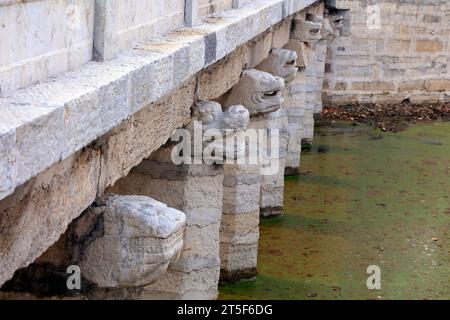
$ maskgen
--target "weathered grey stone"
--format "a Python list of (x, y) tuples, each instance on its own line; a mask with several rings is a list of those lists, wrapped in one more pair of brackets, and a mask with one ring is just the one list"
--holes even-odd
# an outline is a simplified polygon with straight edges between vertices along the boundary
[(307, 59), (306, 44), (303, 42), (299, 40), (291, 39), (285, 47), (285, 49), (291, 50), (296, 52), (297, 54), (297, 61), (296, 67), (302, 70), (307, 67), (308, 63)]
[(17, 269), (25, 267), (37, 258), (63, 234), (70, 222), (74, 219), (93, 202), (96, 196), (100, 170), (100, 151), (90, 148), (78, 153), (55, 165), (45, 172), (39, 175), (21, 187), (12, 195), (0, 202), (0, 245), (1, 249), (0, 270), (0, 285), (10, 278)]
[[(220, 228), (220, 238), (221, 280), (226, 281), (236, 281), (253, 278), (256, 274), (256, 257), (258, 249), (258, 242), (257, 238), (252, 244), (252, 248), (243, 248), (238, 245), (248, 233), (258, 233), (261, 181), (261, 167), (259, 161), (252, 165), (250, 157), (245, 156), (243, 159), (238, 159), (237, 163), (224, 165), (223, 194), (223, 211), (222, 222)], [(233, 217), (242, 215), (248, 217), (250, 212), (252, 215), (254, 223), (239, 224), (227, 222), (228, 221), (243, 220), (238, 218)], [(242, 265), (253, 271), (250, 272), (243, 272)], [(249, 126), (252, 127), (252, 122), (255, 118), (251, 118)], [(267, 116), (267, 114), (263, 114), (259, 117)], [(238, 264), (235, 260), (242, 262)], [(243, 135), (247, 134), (243, 131)]]
[(282, 101), (281, 90), (285, 85), (283, 79), (255, 69), (248, 70), (244, 70), (238, 83), (232, 88), (230, 94), (225, 98), (224, 107), (227, 108), (234, 105), (243, 105), (248, 109), (251, 115), (273, 112), (279, 109)]
[[(78, 218), (73, 221), (61, 238), (29, 267), (19, 270), (13, 279), (5, 284), (3, 290), (27, 293), (42, 297), (50, 297), (54, 296), (69, 297), (74, 295), (96, 299), (102, 296), (111, 289), (122, 289), (124, 293), (155, 282), (166, 271), (170, 264), (175, 264), (183, 245), (183, 237), (185, 222), (184, 213), (145, 196), (120, 196), (109, 194), (96, 202)], [(69, 266), (76, 266), (80, 268), (82, 279), (78, 290), (72, 291), (66, 287), (67, 270)], [(125, 294), (122, 298), (129, 298)]]
[(9, 94), (15, 90), (29, 86), (39, 81), (44, 81), (53, 76), (71, 69), (78, 68), (92, 59), (92, 55), (94, 20), (94, 0), (30, 1), (0, 1), (0, 10), (2, 14), (0, 33), (2, 43), (0, 57), (0, 95)]
[(291, 50), (283, 49), (272, 49), (269, 54), (269, 57), (262, 62), (256, 69), (267, 72), (284, 79), (286, 85), (295, 79), (298, 70), (296, 64), (297, 66), (297, 59), (298, 57), (296, 52)]
[[(0, 155), (6, 153), (8, 157), (0, 159), (1, 164), (6, 161), (7, 173), (1, 179), (0, 200), (18, 188), (13, 201), (8, 198), (1, 204), (5, 217), (15, 216), (9, 221), (2, 219), (2, 230), (10, 230), (2, 240), (7, 249), (2, 254), (0, 285), (19, 267), (23, 267), (32, 262), (63, 232), (69, 222), (81, 213), (106, 188), (126, 174), (157, 148), (164, 144), (174, 130), (187, 124), (194, 99), (195, 81), (191, 81), (177, 93), (166, 96), (182, 81), (213, 61), (205, 60), (206, 47), (202, 39), (214, 31), (217, 39), (215, 59), (219, 59), (247, 41), (280, 21), (284, 15), (282, 1), (265, 0), (256, 2), (241, 10), (205, 19), (197, 29), (210, 30), (199, 35), (196, 30), (186, 30), (197, 34), (191, 36), (184, 32), (170, 35), (164, 43), (172, 42), (173, 47), (156, 50), (154, 46), (144, 48), (149, 42), (145, 41), (131, 50), (122, 52), (116, 59), (101, 63), (91, 62), (79, 69), (54, 77), (48, 81), (11, 95), (12, 106), (16, 112), (28, 104), (31, 112), (25, 118), (26, 122), (14, 124), (12, 130), (1, 131), (1, 142), (7, 140), (11, 147), (5, 150), (0, 148)], [(217, 216), (217, 211), (201, 207), (198, 217), (192, 218), (194, 224), (209, 225)], [(27, 145), (32, 145), (32, 158), (21, 158), (17, 142), (21, 142), (22, 150)], [(30, 172), (18, 170), (18, 163), (33, 163)], [(192, 197), (199, 199), (207, 193), (201, 190)], [(43, 123), (53, 117), (57, 120), (48, 125)], [(200, 179), (203, 174), (193, 175), (191, 169), (189, 174)], [(163, 182), (177, 190), (168, 180)], [(16, 180), (19, 172), (23, 181)], [(190, 67), (181, 69), (188, 61)], [(5, 121), (11, 121), (12, 117), (7, 116)], [(14, 143), (10, 136), (13, 131)]]
[[(222, 58), (283, 19), (282, 9), (283, 5), (282, 0), (275, 1), (259, 1), (245, 9), (222, 13), (216, 17), (202, 19), (195, 32), (186, 28), (181, 28), (175, 32), (169, 33), (160, 39), (145, 39), (144, 34), (148, 37), (148, 21), (137, 21), (134, 13), (123, 12), (130, 20), (131, 25), (124, 26), (124, 30), (117, 30), (116, 12), (119, 6), (124, 5), (119, 1), (98, 1), (99, 6), (104, 12), (97, 12), (96, 39), (96, 50), (104, 52), (106, 58), (117, 57), (111, 60), (100, 63), (92, 61), (72, 71), (65, 72), (23, 90), (11, 92), (9, 103), (13, 105), (31, 104), (36, 109), (54, 108), (41, 113), (41, 117), (28, 117), (20, 130), (16, 130), (17, 137), (39, 137), (36, 142), (30, 141), (21, 142), (15, 146), (33, 147), (32, 152), (12, 152), (19, 158), (16, 162), (26, 164), (26, 168), (17, 171), (18, 175), (14, 177), (12, 190), (58, 161), (81, 149), (125, 120), (147, 104), (155, 102), (205, 66), (205, 38), (214, 33), (217, 39), (216, 59)], [(43, 131), (39, 128), (45, 120), (54, 116), (58, 117), (57, 121), (52, 121)], [(86, 20), (94, 20), (92, 12), (87, 10)], [(105, 41), (109, 41), (118, 48), (110, 48)], [(20, 131), (30, 127), (29, 134)], [(46, 156), (35, 156), (37, 151)], [(157, 34), (162, 34), (164, 30), (158, 30)], [(149, 78), (150, 73), (155, 79)], [(5, 190), (1, 195), (6, 196)]]
[(321, 31), (323, 22), (322, 18), (314, 14), (308, 14), (306, 18), (298, 17), (294, 18), (293, 26), (292, 39), (300, 40), (300, 41), (308, 43), (314, 43), (320, 40), (322, 36), (321, 35)]
[[(146, 285), (156, 281), (167, 269), (170, 263), (174, 263), (182, 248), (185, 217), (182, 212), (168, 207), (164, 204), (144, 196), (122, 196), (110, 195), (94, 207), (88, 210), (77, 222), (75, 229), (86, 228), (85, 223), (93, 218), (88, 215), (101, 216), (103, 223), (103, 236), (97, 238), (88, 244), (83, 250), (83, 254), (80, 258), (79, 265), (85, 278), (100, 287), (108, 288), (121, 287), (130, 287)], [(80, 238), (86, 235), (78, 234)]]
[(14, 186), (13, 182), (16, 171), (16, 165), (13, 154), (10, 150), (14, 150), (15, 142), (15, 136), (14, 131), (11, 131), (6, 128), (0, 128), (4, 133), (0, 137), (0, 198), (5, 195), (10, 194), (13, 190)]
[(217, 129), (225, 133), (225, 130), (245, 130), (248, 125), (250, 116), (248, 111), (244, 106), (238, 105), (232, 106), (228, 108), (223, 112), (220, 104), (213, 101), (199, 101), (193, 109), (193, 115), (191, 123), (188, 128), (192, 130), (192, 123), (196, 121), (201, 123), (203, 131), (211, 129)]
[[(153, 284), (144, 288), (146, 298), (170, 297), (174, 299), (186, 299), (190, 297), (206, 297), (211, 300), (217, 296), (217, 287), (220, 266), (219, 253), (219, 230), (222, 208), (222, 194), (223, 168), (217, 165), (194, 164), (186, 166), (186, 170), (179, 170), (178, 180), (174, 174), (170, 180), (161, 175), (148, 174), (142, 166), (138, 169), (132, 171), (130, 175), (118, 181), (112, 190), (116, 193), (123, 194), (137, 194), (150, 196), (181, 210), (186, 213), (186, 231), (184, 237), (184, 244), (179, 261), (169, 268), (169, 272)], [(155, 172), (154, 168), (160, 165), (166, 168), (170, 166), (179, 167), (171, 162), (171, 151), (174, 146), (165, 146), (151, 156), (151, 163), (146, 164), (147, 168), (152, 168), (150, 172)], [(204, 283), (195, 283), (195, 281), (209, 281)], [(205, 272), (201, 279), (198, 275)]]
[(237, 215), (233, 214), (225, 214), (222, 218), (220, 234), (220, 248), (221, 266), (220, 277), (221, 281), (233, 282), (253, 279), (256, 275), (256, 271), (258, 250), (259, 228), (259, 208), (255, 211)]

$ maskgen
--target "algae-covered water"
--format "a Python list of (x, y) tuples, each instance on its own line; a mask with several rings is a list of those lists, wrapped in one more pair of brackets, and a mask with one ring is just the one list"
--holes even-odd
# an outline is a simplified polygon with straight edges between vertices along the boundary
[[(261, 221), (257, 279), (253, 282), (220, 285), (220, 299), (450, 299), (450, 122), (416, 125), (401, 133), (387, 133), (364, 126), (352, 126), (342, 123), (318, 129), (312, 151), (302, 154), (302, 175), (286, 178), (285, 203), (285, 213), (283, 217)], [(381, 270), (381, 290), (368, 290), (366, 283), (368, 277), (367, 270), (368, 265), (378, 265)]]

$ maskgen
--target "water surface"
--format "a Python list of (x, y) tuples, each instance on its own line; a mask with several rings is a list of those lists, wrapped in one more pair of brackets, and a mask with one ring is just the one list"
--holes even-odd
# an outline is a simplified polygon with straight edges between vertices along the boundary
[[(400, 133), (385, 133), (366, 126), (355, 127), (341, 123), (325, 128), (319, 128), (311, 152), (302, 154), (302, 176), (286, 178), (285, 203), (285, 216), (262, 221), (260, 227), (261, 233), (258, 262), (258, 276), (255, 282), (220, 285), (220, 299), (450, 299), (450, 122), (418, 125)], [(382, 289), (370, 291), (366, 286), (366, 270), (369, 265), (378, 265), (381, 269)]]

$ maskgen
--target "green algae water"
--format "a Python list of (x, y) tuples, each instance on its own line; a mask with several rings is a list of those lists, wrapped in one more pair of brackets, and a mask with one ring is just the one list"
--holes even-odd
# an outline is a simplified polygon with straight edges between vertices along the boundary
[[(450, 122), (416, 125), (401, 133), (387, 133), (364, 126), (351, 126), (340, 122), (327, 127), (318, 128), (312, 151), (302, 154), (301, 176), (286, 178), (285, 199), (285, 216), (261, 221), (257, 279), (252, 282), (220, 285), (220, 299), (450, 299)], [(368, 290), (366, 284), (368, 276), (367, 267), (371, 265), (378, 265), (381, 270), (381, 290)]]

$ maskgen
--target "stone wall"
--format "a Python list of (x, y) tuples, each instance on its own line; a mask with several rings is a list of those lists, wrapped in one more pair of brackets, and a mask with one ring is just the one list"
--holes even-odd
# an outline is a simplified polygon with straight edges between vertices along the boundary
[(94, 21), (94, 0), (76, 0), (72, 1), (66, 0), (59, 1), (53, 0), (26, 1), (12, 0), (0, 0), (0, 96), (19, 88), (27, 86), (34, 82), (44, 80), (51, 76), (82, 65), (91, 60), (92, 56)]
[(143, 0), (97, 0), (95, 8), (95, 38), (94, 47), (95, 53), (98, 58), (109, 59), (113, 58), (122, 50), (130, 47), (143, 39), (162, 34), (177, 27), (183, 26), (184, 22), (185, 6), (185, 0), (167, 0), (163, 1)]
[(351, 26), (351, 36), (342, 37), (338, 45), (333, 65), (328, 62), (324, 88), (324, 101), (328, 104), (337, 105), (351, 103), (397, 103), (407, 99), (416, 104), (449, 101), (450, 91), (450, 2), (445, 0), (394, 0), (390, 1), (378, 0), (337, 0), (337, 8), (350, 8)]

